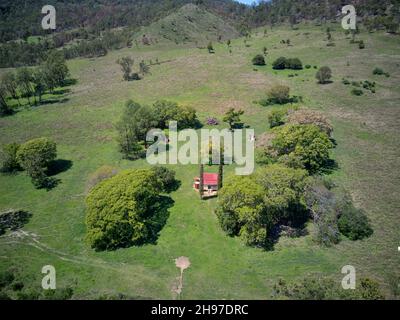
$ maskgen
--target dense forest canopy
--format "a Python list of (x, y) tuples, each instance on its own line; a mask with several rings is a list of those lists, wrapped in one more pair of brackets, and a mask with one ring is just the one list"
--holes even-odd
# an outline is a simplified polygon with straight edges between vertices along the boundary
[[(247, 6), (232, 0), (96, 0), (39, 0), (35, 1), (17, 0), (2, 0), (0, 4), (0, 42), (18, 39), (25, 39), (31, 35), (40, 35), (44, 32), (41, 28), (41, 8), (47, 4), (55, 5), (57, 12), (57, 31), (64, 31), (83, 27), (98, 30), (102, 30), (124, 26), (137, 27), (148, 24), (168, 15), (175, 10), (188, 3), (195, 3), (239, 26), (244, 24), (252, 27), (266, 24), (272, 22), (280, 22), (292, 17), (297, 20), (306, 19), (331, 19), (340, 14), (341, 8), (349, 2), (342, 0), (280, 0), (262, 1), (258, 4)], [(359, 16), (366, 16), (383, 15), (399, 17), (400, 0), (358, 0), (352, 2), (355, 6)]]

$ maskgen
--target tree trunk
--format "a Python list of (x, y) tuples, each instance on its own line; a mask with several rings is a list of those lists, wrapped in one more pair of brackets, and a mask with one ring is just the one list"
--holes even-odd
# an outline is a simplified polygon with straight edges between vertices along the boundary
[(202, 163), (200, 166), (200, 175), (199, 180), (200, 178), (199, 185), (199, 189), (200, 199), (203, 199), (204, 183), (203, 179), (204, 171), (204, 166)]

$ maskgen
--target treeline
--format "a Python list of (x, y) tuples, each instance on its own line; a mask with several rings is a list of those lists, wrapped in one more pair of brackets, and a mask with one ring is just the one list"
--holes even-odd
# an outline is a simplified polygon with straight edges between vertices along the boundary
[(58, 51), (52, 51), (47, 57), (38, 67), (34, 68), (21, 67), (16, 69), (16, 71), (10, 71), (4, 74), (0, 81), (0, 116), (7, 115), (13, 113), (13, 109), (10, 104), (10, 100), (14, 100), (21, 106), (21, 99), (27, 99), (29, 106), (36, 105), (42, 102), (42, 96), (48, 91), (53, 94), (55, 88), (60, 87), (65, 85), (69, 75), (69, 71), (65, 61), (64, 55)]
[[(95, 34), (85, 32), (56, 34), (52, 39), (39, 39), (37, 43), (29, 43), (25, 41), (13, 41), (0, 45), (0, 67), (9, 67), (32, 66), (41, 62), (49, 51), (64, 46), (61, 51), (66, 59), (70, 59), (78, 57), (93, 57), (106, 55), (108, 51), (118, 49), (132, 45), (131, 35), (129, 31), (107, 31), (100, 34), (99, 37)], [(68, 45), (69, 42), (75, 40), (77, 42)], [(76, 38), (76, 36), (85, 38)]]
[[(28, 2), (24, 0), (3, 0), (0, 6), (0, 42), (4, 42), (19, 39), (25, 39), (33, 35), (44, 35), (48, 32), (41, 29), (41, 8), (47, 4), (55, 5), (57, 12), (57, 32), (76, 29), (83, 27), (89, 28), (98, 32), (124, 26), (133, 27), (139, 27), (148, 24), (166, 16), (175, 10), (188, 3), (194, 3), (218, 15), (236, 25), (240, 32), (247, 28), (290, 21), (291, 25), (301, 20), (320, 20), (321, 22), (332, 19), (336, 19), (344, 4), (342, 0), (280, 0), (262, 1), (258, 4), (247, 6), (231, 0), (138, 0), (134, 1), (126, 0), (115, 1), (111, 0), (86, 0), (82, 1), (40, 0), (33, 2)], [(397, 0), (361, 0), (354, 4), (359, 17), (386, 17), (393, 18), (392, 22), (399, 24), (400, 4)]]

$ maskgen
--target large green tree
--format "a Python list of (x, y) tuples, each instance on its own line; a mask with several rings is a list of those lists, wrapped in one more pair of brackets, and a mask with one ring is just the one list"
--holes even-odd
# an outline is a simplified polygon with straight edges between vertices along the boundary
[(95, 249), (100, 250), (115, 249), (121, 247), (126, 247), (131, 245), (144, 243), (154, 236), (154, 226), (157, 225), (156, 207), (159, 195), (157, 181), (153, 170), (146, 169), (140, 170), (131, 170), (125, 171), (109, 179), (103, 181), (94, 187), (86, 198), (87, 212), (86, 220), (87, 230), (86, 241)]

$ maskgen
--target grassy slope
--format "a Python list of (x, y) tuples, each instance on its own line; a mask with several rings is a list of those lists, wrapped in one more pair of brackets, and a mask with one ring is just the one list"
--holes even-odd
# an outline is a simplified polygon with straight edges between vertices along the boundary
[[(77, 59), (69, 62), (72, 76), (78, 80), (65, 102), (22, 111), (11, 117), (0, 119), (0, 143), (19, 141), (41, 136), (50, 136), (58, 142), (59, 158), (73, 161), (72, 168), (57, 175), (63, 182), (51, 191), (35, 190), (24, 173), (13, 176), (0, 176), (0, 210), (11, 207), (29, 210), (34, 215), (24, 229), (36, 235), (20, 238), (11, 238), (7, 235), (0, 238), (0, 271), (14, 265), (38, 287), (41, 279), (40, 268), (46, 264), (53, 264), (57, 270), (59, 287), (76, 280), (76, 294), (80, 296), (103, 292), (121, 292), (134, 296), (157, 298), (173, 298), (171, 290), (179, 273), (172, 259), (182, 255), (188, 256), (193, 265), (185, 272), (183, 298), (233, 298), (254, 299), (269, 298), (273, 284), (278, 277), (291, 278), (302, 277), (311, 272), (320, 272), (341, 279), (340, 268), (346, 264), (353, 264), (360, 274), (367, 274), (386, 284), (386, 277), (391, 273), (398, 273), (400, 236), (398, 230), (399, 221), (399, 131), (398, 101), (400, 97), (399, 38), (381, 34), (362, 35), (367, 47), (362, 51), (345, 39), (341, 32), (333, 32), (337, 47), (326, 47), (321, 30), (302, 26), (299, 31), (275, 30), (265, 39), (261, 33), (250, 41), (251, 47), (245, 47), (242, 39), (233, 40), (233, 53), (229, 54), (226, 45), (216, 45), (216, 54), (210, 55), (204, 50), (174, 47), (153, 47), (117, 51), (96, 60)], [(120, 158), (114, 138), (113, 124), (120, 115), (124, 102), (128, 97), (147, 104), (164, 97), (194, 106), (202, 119), (210, 115), (220, 116), (229, 106), (240, 107), (246, 111), (245, 121), (260, 133), (268, 129), (266, 117), (270, 109), (251, 103), (264, 96), (265, 89), (277, 82), (287, 83), (295, 94), (305, 96), (305, 106), (323, 110), (333, 122), (338, 146), (333, 154), (341, 169), (333, 174), (334, 179), (350, 189), (358, 205), (366, 209), (376, 232), (370, 239), (357, 242), (343, 241), (333, 248), (321, 248), (313, 244), (309, 235), (299, 239), (282, 238), (271, 253), (243, 246), (238, 239), (227, 238), (219, 228), (214, 214), (215, 200), (201, 202), (191, 187), (192, 179), (197, 173), (196, 166), (174, 167), (183, 186), (172, 195), (175, 203), (157, 244), (108, 252), (96, 253), (84, 244), (85, 226), (84, 190), (87, 176), (101, 165), (108, 164), (123, 168), (141, 167), (146, 165), (144, 161), (128, 162)], [(280, 55), (297, 56), (306, 64), (332, 66), (335, 82), (321, 87), (314, 82), (315, 69), (298, 71), (299, 77), (288, 78), (289, 71), (276, 73), (271, 69), (270, 62)], [(169, 61), (152, 67), (150, 75), (140, 82), (123, 82), (116, 59), (128, 53), (137, 59)], [(343, 76), (356, 80), (377, 80), (377, 93), (355, 98), (340, 81)], [(254, 70), (250, 63), (252, 57), (261, 51), (263, 46), (269, 47), (268, 66)], [(372, 69), (378, 65), (392, 74), (390, 78), (372, 76)], [(291, 39), (293, 46), (279, 44), (280, 39)]]

